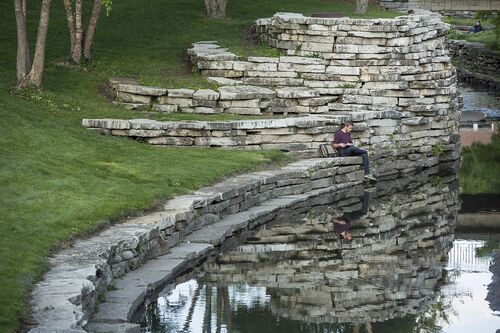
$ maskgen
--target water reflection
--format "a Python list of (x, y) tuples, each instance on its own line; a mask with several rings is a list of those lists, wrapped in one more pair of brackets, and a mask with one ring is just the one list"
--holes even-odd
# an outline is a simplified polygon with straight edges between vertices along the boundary
[[(277, 218), (259, 229), (241, 245), (232, 250), (224, 252), (213, 261), (206, 263), (198, 277), (179, 285), (173, 290), (167, 290), (154, 306), (148, 308), (144, 321), (148, 332), (408, 332), (438, 332), (449, 319), (450, 302), (444, 302), (441, 295), (436, 293), (444, 278), (444, 269), (452, 243), (458, 208), (458, 187), (455, 175), (441, 176), (427, 172), (400, 179), (379, 181), (375, 189), (368, 192), (361, 186), (318, 197), (284, 212)], [(349, 231), (352, 235), (352, 241), (340, 237), (331, 220), (343, 216), (350, 218)]]

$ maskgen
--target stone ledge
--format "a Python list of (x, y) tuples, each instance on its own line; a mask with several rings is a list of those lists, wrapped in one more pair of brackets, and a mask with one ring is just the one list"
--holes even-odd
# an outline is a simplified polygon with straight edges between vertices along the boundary
[[(280, 196), (291, 196), (288, 203), (304, 200), (308, 196), (336, 189), (335, 183), (341, 186), (359, 183), (363, 177), (360, 157), (313, 159), (292, 163), (281, 169), (242, 175), (222, 182), (214, 186), (201, 189), (190, 195), (181, 196), (167, 202), (163, 211), (132, 219), (111, 227), (92, 238), (75, 242), (74, 246), (55, 255), (50, 260), (52, 268), (34, 288), (32, 301), (33, 317), (39, 325), (30, 332), (83, 332), (82, 328), (95, 308), (98, 298), (110, 288), (130, 288), (131, 298), (127, 300), (132, 307), (119, 306), (116, 302), (99, 307), (100, 311), (96, 318), (113, 325), (117, 332), (135, 332), (135, 327), (122, 327), (114, 325), (124, 321), (150, 292), (165, 281), (165, 275), (175, 277), (194, 263), (210, 254), (213, 245), (178, 245), (192, 232), (206, 226), (210, 229), (225, 225), (230, 229), (220, 230), (226, 237), (247, 225), (231, 221), (231, 215), (240, 213), (248, 216), (253, 223), (263, 223), (268, 220), (267, 214), (271, 200)], [(122, 276), (133, 278), (132, 272), (146, 263), (150, 259), (165, 254), (171, 265), (154, 276), (164, 276), (146, 285), (131, 287), (125, 279), (115, 280)], [(283, 199), (279, 199), (277, 209), (285, 207)], [(267, 207), (263, 210), (256, 207), (265, 202)], [(99, 326), (93, 326), (93, 332), (100, 331)], [(296, 179), (292, 184), (282, 181)], [(111, 290), (109, 296), (114, 296)]]

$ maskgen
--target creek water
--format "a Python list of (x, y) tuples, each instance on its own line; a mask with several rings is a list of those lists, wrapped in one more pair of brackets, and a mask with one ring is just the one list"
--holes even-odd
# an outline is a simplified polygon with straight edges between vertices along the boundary
[(463, 99), (463, 104), (462, 113), (479, 112), (484, 114), (487, 119), (494, 120), (500, 120), (500, 96), (496, 95), (492, 92), (487, 91), (478, 89), (465, 85), (461, 85), (459, 88), (460, 93)]
[[(140, 321), (144, 332), (334, 332), (342, 333), (353, 332), (495, 332), (500, 326), (499, 305), (485, 300), (486, 296), (491, 300), (498, 299), (498, 288), (488, 288), (492, 280), (492, 250), (498, 245), (499, 235), (475, 236), (455, 235), (459, 202), (459, 194), (456, 175), (439, 175), (436, 169), (399, 179), (379, 180), (374, 188), (366, 189), (362, 186), (335, 191), (313, 198), (277, 215), (274, 219), (221, 251), (219, 255), (165, 289), (156, 300), (147, 305)], [(344, 239), (341, 232), (352, 234), (352, 241)]]

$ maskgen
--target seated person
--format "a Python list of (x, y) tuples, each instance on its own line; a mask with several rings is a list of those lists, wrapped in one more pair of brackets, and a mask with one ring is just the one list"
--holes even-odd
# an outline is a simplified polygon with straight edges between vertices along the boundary
[(352, 122), (348, 121), (348, 122), (342, 124), (339, 130), (335, 133), (334, 138), (332, 142), (332, 146), (338, 150), (340, 156), (361, 156), (363, 160), (363, 165), (365, 176), (365, 178), (375, 181), (377, 179), (372, 176), (370, 172), (369, 159), (367, 151), (354, 146), (352, 140), (350, 132), (351, 132), (354, 125)]
[(483, 30), (480, 20), (478, 20), (474, 26), (470, 28), (470, 30), (469, 31), (473, 33), (478, 33), (482, 31)]

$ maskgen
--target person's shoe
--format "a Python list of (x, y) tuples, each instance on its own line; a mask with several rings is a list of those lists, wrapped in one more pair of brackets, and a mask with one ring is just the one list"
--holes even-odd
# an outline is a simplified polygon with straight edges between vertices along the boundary
[(372, 181), (376, 181), (376, 179), (373, 175), (369, 174), (365, 174), (364, 178), (365, 176), (365, 178), (370, 180)]

